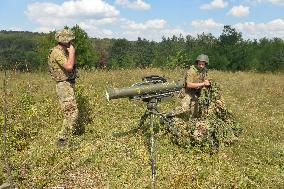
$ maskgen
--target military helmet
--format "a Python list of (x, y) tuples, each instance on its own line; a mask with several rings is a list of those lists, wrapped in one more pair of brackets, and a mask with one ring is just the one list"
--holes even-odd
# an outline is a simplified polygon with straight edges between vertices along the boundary
[(55, 34), (55, 40), (60, 43), (68, 43), (76, 38), (75, 37), (75, 36), (73, 32), (69, 29), (64, 29), (57, 31)]
[(203, 61), (207, 64), (209, 64), (209, 60), (208, 56), (204, 54), (199, 54), (201, 55), (197, 55), (199, 56), (197, 57), (195, 62), (197, 63), (197, 61)]

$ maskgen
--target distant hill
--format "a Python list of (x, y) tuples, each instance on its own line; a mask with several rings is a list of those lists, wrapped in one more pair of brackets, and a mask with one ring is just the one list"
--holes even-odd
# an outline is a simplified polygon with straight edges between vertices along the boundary
[[(84, 30), (77, 26), (73, 28), (77, 36), (76, 35), (77, 44), (75, 42), (77, 62), (78, 66), (83, 68), (97, 68), (120, 69), (157, 67), (164, 68), (184, 68), (194, 64), (197, 55), (202, 53), (208, 55), (210, 60), (209, 68), (219, 70), (237, 71), (280, 72), (284, 72), (284, 43), (283, 39), (277, 38), (270, 39), (264, 38), (259, 40), (251, 39), (246, 40), (242, 38), (242, 34), (230, 26), (224, 26), (223, 32), (218, 38), (210, 34), (201, 34), (196, 37), (190, 36), (174, 36), (166, 38), (164, 36), (160, 42), (150, 41), (145, 39), (139, 38), (135, 41), (129, 41), (125, 39), (109, 39), (89, 38)], [(0, 69), (2, 68), (25, 71), (46, 70), (46, 65), (48, 53), (50, 48), (55, 45), (54, 32), (46, 34), (40, 33), (13, 31), (0, 31)]]

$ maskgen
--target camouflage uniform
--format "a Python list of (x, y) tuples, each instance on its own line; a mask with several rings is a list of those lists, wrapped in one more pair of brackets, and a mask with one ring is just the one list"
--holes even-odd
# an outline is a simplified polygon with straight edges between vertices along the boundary
[(78, 110), (74, 90), (76, 74), (75, 67), (71, 72), (67, 72), (62, 65), (67, 61), (68, 57), (68, 52), (60, 47), (56, 46), (57, 47), (52, 48), (49, 55), (48, 59), (49, 71), (52, 77), (56, 82), (56, 92), (60, 103), (64, 118), (62, 127), (59, 133), (59, 139), (66, 139), (70, 132), (74, 131), (78, 117)]
[[(205, 65), (209, 64), (209, 59), (207, 55), (201, 54), (196, 59), (197, 66), (192, 65), (185, 75), (185, 82), (187, 86), (190, 83), (195, 83), (194, 88), (185, 88), (180, 97), (180, 105), (167, 114), (168, 120), (172, 126), (172, 130), (176, 130), (176, 134), (173, 135), (173, 139), (181, 146), (187, 147), (192, 146), (196, 146), (215, 151), (219, 148), (221, 144), (231, 144), (236, 141), (241, 132), (239, 125), (233, 118), (232, 114), (227, 110), (221, 96), (219, 87), (216, 82), (212, 81), (208, 82), (208, 77)], [(202, 86), (204, 87), (195, 88), (195, 86)], [(205, 64), (201, 64), (200, 62), (204, 62)]]
[[(200, 93), (200, 89), (197, 89), (185, 88), (181, 93), (179, 96), (180, 100), (180, 105), (170, 112), (170, 116), (175, 116), (187, 113), (185, 114), (191, 117), (197, 117), (199, 116), (198, 99)], [(203, 83), (207, 76), (207, 70), (205, 69), (201, 72), (196, 66), (192, 65), (185, 75), (185, 82), (188, 83), (192, 83), (190, 82), (197, 83)]]

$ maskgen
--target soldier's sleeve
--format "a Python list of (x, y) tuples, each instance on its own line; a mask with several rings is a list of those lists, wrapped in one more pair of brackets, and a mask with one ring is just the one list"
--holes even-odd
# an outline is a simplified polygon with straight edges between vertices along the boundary
[(55, 49), (53, 53), (54, 58), (59, 65), (62, 66), (66, 61), (67, 63), (67, 58), (64, 54), (60, 49)]
[(186, 83), (190, 83), (194, 82), (194, 78), (195, 70), (191, 67), (186, 73), (185, 79)]

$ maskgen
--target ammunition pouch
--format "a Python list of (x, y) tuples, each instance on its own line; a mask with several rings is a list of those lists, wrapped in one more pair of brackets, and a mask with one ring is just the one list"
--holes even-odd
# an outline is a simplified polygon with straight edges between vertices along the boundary
[(75, 79), (67, 79), (66, 81), (72, 84), (75, 84)]

